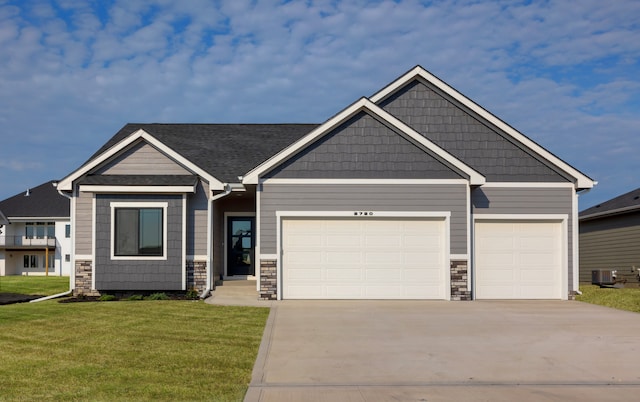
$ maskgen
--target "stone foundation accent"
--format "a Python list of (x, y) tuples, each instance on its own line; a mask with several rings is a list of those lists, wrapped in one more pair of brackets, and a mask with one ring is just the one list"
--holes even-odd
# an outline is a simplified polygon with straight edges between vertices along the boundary
[(75, 288), (73, 292), (74, 296), (82, 295), (89, 296), (100, 296), (100, 293), (96, 290), (92, 289), (92, 260), (75, 260)]
[(277, 300), (277, 260), (270, 259), (268, 260), (260, 260), (260, 287), (259, 298), (262, 300)]
[(574, 290), (572, 290), (568, 292), (568, 300), (576, 300), (577, 292)]
[(195, 290), (199, 293), (202, 293), (207, 287), (207, 261), (201, 261), (187, 260), (186, 263), (187, 274), (186, 281), (186, 290)]
[(451, 300), (456, 301), (468, 301), (472, 300), (471, 293), (468, 289), (468, 262), (465, 260), (452, 260), (450, 264), (451, 286)]

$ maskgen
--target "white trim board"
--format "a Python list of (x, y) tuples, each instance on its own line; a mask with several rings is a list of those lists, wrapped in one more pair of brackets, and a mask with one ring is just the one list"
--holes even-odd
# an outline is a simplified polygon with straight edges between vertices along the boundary
[(267, 179), (259, 179), (260, 184), (342, 184), (355, 185), (359, 184), (366, 185), (421, 185), (428, 184), (468, 184), (468, 180), (462, 179), (314, 179), (271, 178)]
[(418, 65), (369, 98), (376, 104), (385, 99), (410, 82), (417, 79), (433, 85), (499, 129), (512, 137), (517, 141), (530, 149), (576, 179), (575, 188), (591, 188), (596, 184), (593, 180), (557, 157), (491, 113), (462, 94), (446, 83), (430, 73), (422, 67)]

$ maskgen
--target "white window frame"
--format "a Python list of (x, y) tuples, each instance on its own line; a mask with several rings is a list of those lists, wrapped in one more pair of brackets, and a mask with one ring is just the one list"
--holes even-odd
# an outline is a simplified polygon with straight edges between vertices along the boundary
[[(168, 249), (167, 248), (167, 216), (168, 202), (111, 202), (110, 205), (111, 210), (110, 233), (110, 256), (111, 260), (157, 260), (167, 260)], [(115, 211), (119, 208), (161, 208), (163, 211), (163, 256), (115, 256)]]

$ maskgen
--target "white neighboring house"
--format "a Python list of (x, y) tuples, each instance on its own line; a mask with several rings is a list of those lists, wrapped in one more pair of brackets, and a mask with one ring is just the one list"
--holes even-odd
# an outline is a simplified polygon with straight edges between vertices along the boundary
[(49, 181), (0, 202), (0, 276), (13, 275), (44, 275), (69, 276), (71, 271), (71, 242), (70, 203), (69, 199), (59, 194), (54, 185), (55, 181)]

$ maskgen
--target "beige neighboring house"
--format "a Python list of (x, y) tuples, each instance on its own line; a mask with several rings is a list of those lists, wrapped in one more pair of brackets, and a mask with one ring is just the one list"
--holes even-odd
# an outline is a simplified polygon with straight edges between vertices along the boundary
[(49, 181), (0, 202), (0, 276), (11, 275), (44, 275), (69, 276), (71, 269), (71, 243), (70, 202), (68, 198), (59, 194), (54, 185), (54, 181)]

